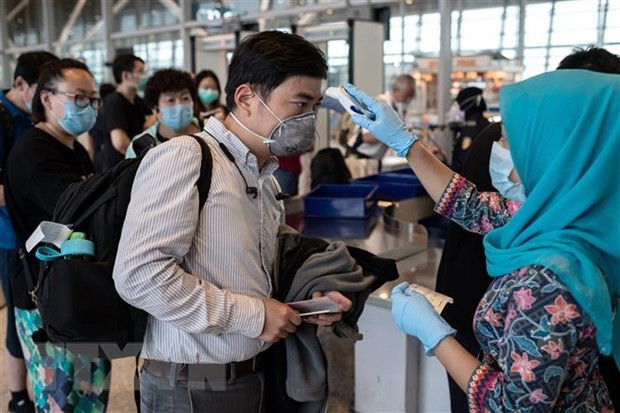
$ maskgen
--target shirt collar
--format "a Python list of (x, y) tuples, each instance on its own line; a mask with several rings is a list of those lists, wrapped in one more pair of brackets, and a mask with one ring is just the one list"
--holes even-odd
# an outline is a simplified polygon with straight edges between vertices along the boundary
[(2, 103), (8, 110), (10, 114), (13, 118), (18, 117), (23, 117), (29, 120), (29, 116), (6, 97), (7, 90), (9, 89), (0, 91), (0, 99)]
[[(243, 162), (246, 166), (258, 172), (258, 161), (255, 155), (251, 153), (245, 144), (233, 133), (224, 126), (223, 123), (214, 117), (209, 117), (204, 126), (205, 131), (213, 136), (219, 141), (224, 144), (236, 160)], [(276, 156), (271, 156), (264, 165), (261, 173), (273, 173), (278, 167), (278, 162)]]

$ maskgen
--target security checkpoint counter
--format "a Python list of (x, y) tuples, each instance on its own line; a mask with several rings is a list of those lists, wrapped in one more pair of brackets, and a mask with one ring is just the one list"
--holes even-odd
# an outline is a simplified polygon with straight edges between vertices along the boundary
[(354, 358), (354, 404), (356, 412), (398, 412), (449, 411), (449, 394), (445, 372), (435, 359), (424, 357), (422, 346), (416, 339), (404, 335), (392, 321), (390, 294), (392, 287), (404, 281), (413, 282), (434, 290), (437, 271), (442, 252), (440, 248), (430, 247), (427, 231), (416, 222), (431, 215), (433, 203), (427, 196), (402, 201), (384, 208), (366, 223), (359, 222), (359, 228), (346, 227), (342, 233), (343, 237), (334, 236), (337, 221), (309, 219), (303, 217), (303, 199), (295, 198), (286, 200), (287, 224), (297, 229), (303, 236), (321, 238), (331, 241), (342, 240), (348, 245), (365, 249), (382, 257), (395, 259), (400, 277), (395, 281), (386, 284), (371, 294), (358, 324), (364, 338), (355, 345)]

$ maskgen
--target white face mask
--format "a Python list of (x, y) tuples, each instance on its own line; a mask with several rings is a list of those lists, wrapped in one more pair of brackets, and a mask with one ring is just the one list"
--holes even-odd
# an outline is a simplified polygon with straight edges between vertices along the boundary
[(511, 156), (510, 151), (501, 146), (498, 142), (493, 142), (490, 159), (489, 168), (492, 184), (503, 196), (509, 199), (522, 203), (526, 200), (523, 184), (519, 182), (517, 183), (510, 181), (509, 176), (515, 167)]
[(256, 95), (260, 102), (279, 123), (276, 125), (268, 137), (265, 137), (256, 133), (239, 121), (232, 111), (230, 115), (241, 127), (249, 133), (261, 139), (269, 146), (269, 150), (273, 155), (281, 157), (297, 155), (307, 152), (312, 146), (315, 140), (316, 128), (315, 124), (316, 116), (314, 112), (310, 112), (295, 116), (290, 117), (282, 120), (268, 107), (258, 95)]
[(464, 122), (465, 118), (465, 113), (462, 109), (461, 111), (459, 104), (457, 102), (453, 102), (447, 115), (447, 120), (450, 122)]

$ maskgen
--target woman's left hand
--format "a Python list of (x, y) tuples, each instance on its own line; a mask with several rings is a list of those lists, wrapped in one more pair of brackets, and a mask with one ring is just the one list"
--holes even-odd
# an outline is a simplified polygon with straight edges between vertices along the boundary
[(323, 296), (327, 296), (333, 300), (338, 306), (341, 312), (337, 313), (331, 313), (302, 317), (302, 321), (312, 324), (324, 326), (330, 326), (342, 319), (342, 313), (350, 310), (352, 306), (352, 302), (342, 294), (336, 291), (331, 291), (327, 292), (316, 292), (312, 294), (312, 298), (318, 298)]

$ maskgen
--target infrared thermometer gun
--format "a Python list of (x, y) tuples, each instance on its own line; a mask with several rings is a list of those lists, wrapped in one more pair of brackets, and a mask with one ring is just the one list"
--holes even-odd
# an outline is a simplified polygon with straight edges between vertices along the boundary
[(350, 113), (360, 114), (365, 116), (371, 120), (375, 120), (375, 114), (364, 104), (349, 94), (341, 85), (337, 87), (330, 87), (326, 89), (325, 94), (330, 97), (339, 101), (343, 108)]

